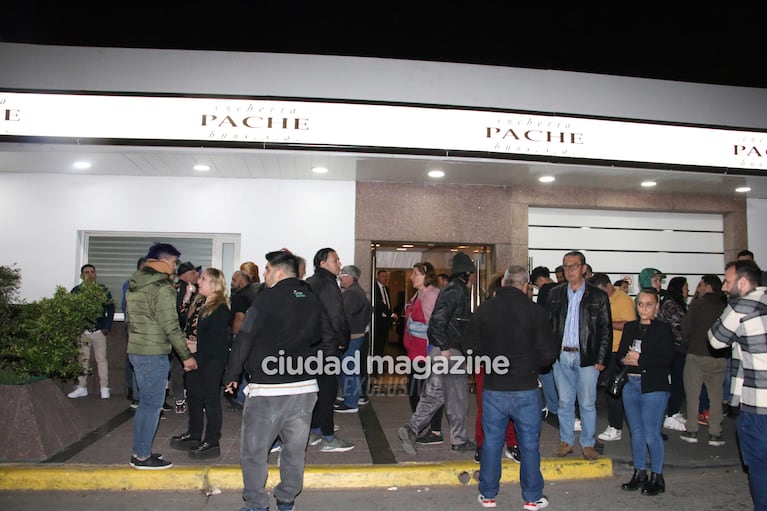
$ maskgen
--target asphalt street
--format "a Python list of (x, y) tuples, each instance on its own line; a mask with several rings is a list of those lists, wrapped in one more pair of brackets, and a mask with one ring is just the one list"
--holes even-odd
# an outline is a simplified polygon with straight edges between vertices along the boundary
[[(747, 477), (740, 468), (726, 467), (707, 468), (671, 468), (664, 471), (668, 491), (656, 497), (645, 497), (636, 492), (621, 491), (620, 484), (628, 480), (631, 474), (628, 469), (616, 470), (613, 478), (547, 482), (545, 493), (551, 501), (548, 509), (576, 511), (611, 510), (653, 511), (668, 510), (693, 510), (698, 511), (726, 509), (730, 511), (753, 509), (748, 489)], [(180, 511), (239, 510), (243, 505), (239, 491), (226, 491), (212, 496), (201, 492), (184, 490), (172, 492), (164, 491), (120, 491), (116, 492), (94, 491), (52, 492), (48, 491), (0, 492), (0, 508), (4, 511), (37, 511), (41, 509), (55, 509), (59, 511), (86, 511), (90, 510), (129, 511)], [(368, 490), (306, 490), (296, 502), (296, 510), (373, 511), (401, 511), (415, 509), (423, 511), (482, 509), (476, 500), (477, 490), (476, 483), (464, 486), (395, 488)], [(498, 500), (498, 509), (522, 509), (523, 502), (517, 484), (502, 485)]]

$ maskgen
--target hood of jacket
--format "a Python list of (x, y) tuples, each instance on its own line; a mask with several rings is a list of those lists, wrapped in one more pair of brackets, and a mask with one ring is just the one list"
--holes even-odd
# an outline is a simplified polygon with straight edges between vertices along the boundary
[(137, 291), (147, 286), (160, 282), (170, 281), (170, 275), (166, 273), (156, 270), (149, 266), (148, 266), (136, 271), (131, 277), (128, 290), (133, 291)]

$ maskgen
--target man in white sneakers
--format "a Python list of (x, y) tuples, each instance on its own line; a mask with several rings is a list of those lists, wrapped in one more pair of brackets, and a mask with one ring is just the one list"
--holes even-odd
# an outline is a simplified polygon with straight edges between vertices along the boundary
[[(84, 331), (80, 340), (80, 348), (81, 352), (80, 359), (83, 366), (83, 374), (78, 377), (78, 383), (75, 389), (68, 394), (68, 398), (79, 398), (88, 396), (87, 383), (87, 378), (89, 367), (91, 348), (96, 362), (100, 388), (101, 399), (107, 399), (111, 397), (108, 376), (107, 343), (107, 337), (112, 325), (115, 309), (111, 294), (104, 284), (98, 284), (107, 292), (107, 300), (103, 305), (102, 314), (93, 320), (93, 326)], [(83, 283), (96, 281), (97, 272), (95, 266), (91, 264), (86, 264), (81, 267), (81, 279)], [(71, 293), (80, 293), (82, 284), (73, 287)]]

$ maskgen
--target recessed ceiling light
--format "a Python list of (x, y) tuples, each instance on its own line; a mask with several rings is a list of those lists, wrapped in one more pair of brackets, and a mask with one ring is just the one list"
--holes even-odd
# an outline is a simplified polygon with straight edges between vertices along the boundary
[(91, 168), (92, 164), (86, 161), (78, 161), (73, 164), (74, 168), (78, 169), (83, 170)]
[(402, 247), (405, 248), (412, 248), (415, 246), (412, 244), (403, 244)]
[(432, 170), (428, 172), (428, 176), (432, 178), (440, 178), (444, 177), (445, 173), (444, 171), (440, 170)]
[(194, 170), (203, 172), (208, 171), (210, 170), (210, 166), (205, 164), (195, 164), (193, 168)]
[(742, 186), (744, 187), (739, 187), (735, 189), (736, 192), (741, 193), (745, 193), (751, 191), (751, 188), (746, 186)]
[(553, 176), (542, 176), (537, 180), (542, 183), (550, 183), (555, 181), (555, 177)]
[(642, 183), (641, 181), (641, 186), (644, 187), (648, 188), (656, 186), (658, 184), (654, 181), (643, 181)]
[(407, 248), (398, 247), (397, 246), (396, 251), (407, 251)]
[(323, 174), (328, 173), (328, 169), (326, 167), (322, 167), (318, 166), (312, 168), (312, 172), (318, 174)]

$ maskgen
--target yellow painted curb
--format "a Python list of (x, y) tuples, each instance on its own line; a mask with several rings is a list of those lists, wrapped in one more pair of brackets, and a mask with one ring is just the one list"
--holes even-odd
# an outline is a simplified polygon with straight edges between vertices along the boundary
[[(178, 466), (169, 470), (155, 471), (140, 471), (124, 466), (69, 465), (0, 465), (0, 490), (207, 490), (212, 488), (242, 490), (242, 475), (240, 467), (235, 465), (217, 466)], [(312, 465), (306, 467), (304, 485), (308, 489), (380, 488), (397, 487), (444, 486), (474, 484), (478, 477), (479, 465), (469, 461), (438, 463), (405, 463), (393, 465)], [(545, 481), (606, 478), (613, 476), (612, 459), (603, 457), (593, 461), (574, 459), (542, 459), (541, 470)], [(504, 459), (501, 482), (508, 483), (519, 482), (519, 465)], [(269, 467), (267, 487), (272, 488), (279, 480), (279, 467)]]

